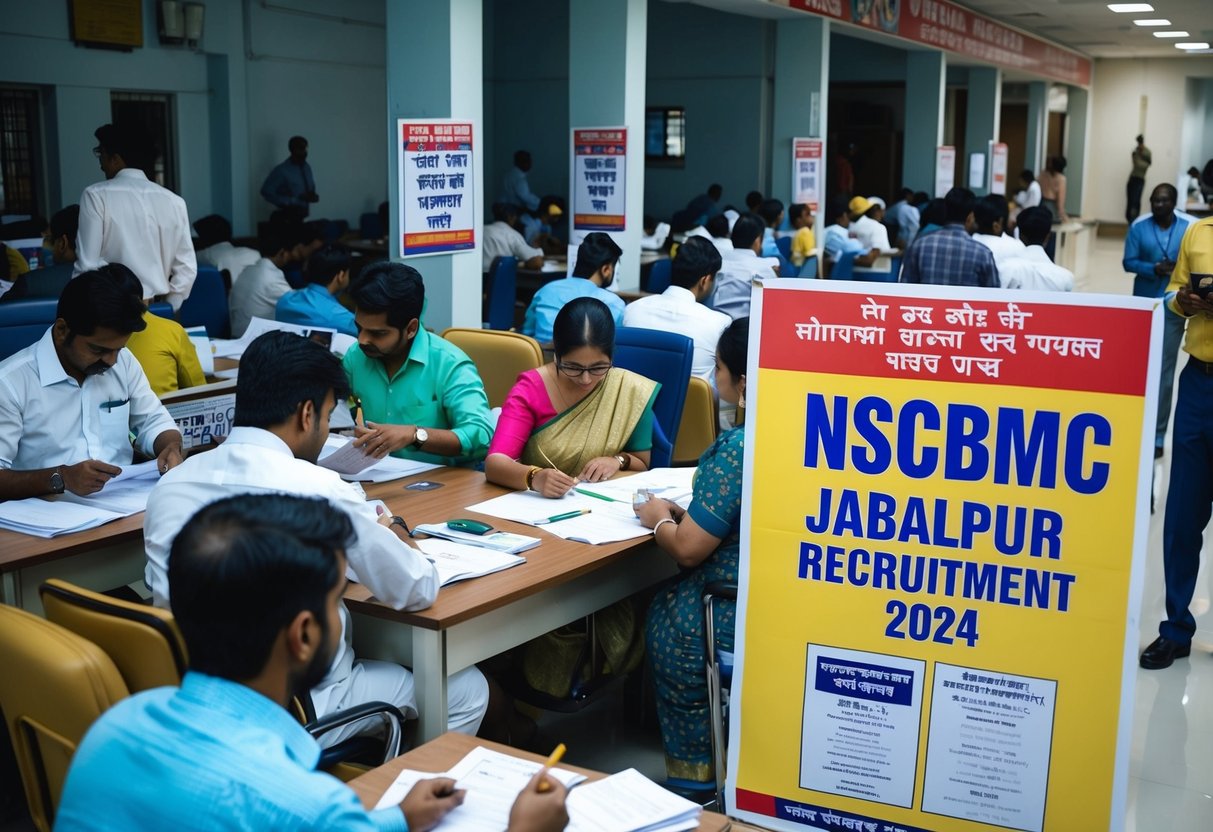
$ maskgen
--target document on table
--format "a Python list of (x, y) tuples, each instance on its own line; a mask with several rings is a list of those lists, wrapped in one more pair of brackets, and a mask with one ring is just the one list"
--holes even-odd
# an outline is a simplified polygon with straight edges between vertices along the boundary
[[(440, 465), (389, 456), (379, 459), (363, 454), (359, 449), (352, 447), (352, 440), (346, 437), (330, 436), (326, 441), (319, 460), (318, 465), (337, 471), (346, 481), (385, 482), (442, 467)], [(367, 462), (363, 467), (357, 467), (359, 462)], [(331, 465), (328, 461), (331, 457), (336, 457)], [(341, 412), (340, 406), (334, 413)]]
[(416, 545), (429, 560), (436, 566), (440, 580), (440, 586), (489, 574), (507, 569), (525, 562), (525, 558), (515, 555), (442, 539), (432, 538), (416, 541)]
[(158, 460), (153, 459), (143, 463), (123, 466), (120, 473), (108, 481), (100, 491), (90, 495), (82, 496), (67, 492), (58, 498), (62, 501), (71, 502), (127, 516), (144, 511), (151, 491), (159, 480)]
[(59, 500), (49, 500), (35, 497), (19, 500), (0, 501), (0, 527), (21, 533), (46, 538), (50, 538), (96, 527), (121, 518), (125, 514), (109, 511), (92, 505), (80, 504)]
[(571, 832), (669, 832), (695, 829), (698, 825), (702, 807), (661, 787), (635, 769), (630, 769), (571, 790), (566, 804), (570, 820), (567, 829)]
[[(480, 832), (487, 829), (505, 829), (508, 825), (509, 813), (515, 799), (543, 764), (494, 751), (478, 746), (446, 773), (434, 773), (405, 770), (401, 772), (376, 805), (376, 809), (398, 805), (418, 781), (439, 777), (451, 777), (457, 781), (457, 787), (468, 791), (464, 803), (446, 816), (438, 828), (448, 832)], [(585, 780), (585, 776), (560, 768), (552, 768), (549, 774), (569, 788)]]
[[(651, 530), (643, 526), (635, 516), (629, 496), (628, 501), (607, 500), (572, 491), (560, 499), (546, 499), (533, 491), (510, 493), (467, 507), (471, 511), (530, 525), (537, 525), (545, 531), (564, 539), (596, 544), (601, 544), (637, 538), (651, 534)], [(542, 522), (552, 517), (587, 509), (589, 513), (558, 521)]]
[(252, 317), (248, 326), (243, 335), (237, 340), (213, 339), (214, 357), (240, 358), (247, 347), (258, 337), (266, 332), (275, 331), (283, 331), (292, 332), (319, 341), (332, 349), (337, 331), (331, 328), (302, 326), (256, 317)]
[(695, 468), (656, 468), (625, 477), (619, 477), (599, 483), (586, 483), (578, 486), (583, 493), (587, 491), (631, 504), (634, 494), (641, 489), (646, 489), (655, 495), (679, 504), (683, 509), (689, 505)]
[(361, 447), (356, 446), (352, 440), (346, 437), (331, 436), (326, 439), (317, 463), (321, 467), (333, 470), (342, 475), (351, 475), (359, 473), (379, 461), (376, 457), (366, 453)]

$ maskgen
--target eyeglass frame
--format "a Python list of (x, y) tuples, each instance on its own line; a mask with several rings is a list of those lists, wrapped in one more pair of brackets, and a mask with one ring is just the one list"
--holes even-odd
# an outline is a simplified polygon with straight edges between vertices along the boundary
[[(571, 365), (557, 359), (555, 365), (558, 372), (568, 378), (578, 378), (584, 374), (588, 374), (594, 378), (600, 378), (605, 376), (613, 367), (613, 363), (608, 363), (604, 365), (595, 365), (591, 367), (586, 367), (579, 365)], [(569, 368), (576, 368), (576, 372), (570, 373)]]

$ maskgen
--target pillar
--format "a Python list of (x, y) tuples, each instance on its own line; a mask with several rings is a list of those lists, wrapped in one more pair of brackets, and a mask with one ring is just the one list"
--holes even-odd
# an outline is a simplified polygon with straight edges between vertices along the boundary
[[(569, 124), (573, 128), (626, 126), (628, 133), (625, 185), (625, 230), (611, 234), (623, 251), (616, 278), (619, 289), (633, 291), (640, 288), (639, 252), (642, 233), (645, 159), (644, 146), (647, 50), (647, 0), (616, 0), (607, 4), (597, 0), (569, 0)], [(570, 211), (574, 208), (570, 192)]]
[[(1002, 82), (1001, 71), (995, 68), (981, 67), (970, 67), (968, 71), (968, 92), (964, 156), (961, 168), (965, 172), (963, 180), (956, 184), (969, 187), (979, 196), (988, 193), (989, 165), (989, 141), (998, 141)], [(969, 182), (969, 160), (972, 153), (986, 154), (985, 180), (980, 187), (972, 187)]]
[(821, 197), (817, 212), (817, 228), (824, 228), (825, 173), (829, 168), (830, 161), (829, 148), (825, 146), (828, 102), (830, 25), (828, 17), (806, 16), (795, 19), (782, 19), (775, 22), (776, 31), (774, 101), (770, 193), (787, 204), (792, 200), (792, 138), (820, 138), (823, 142)]
[[(389, 254), (396, 261), (399, 242), (398, 137), (395, 124), (398, 118), (453, 118), (470, 120), (475, 126), (473, 164), (476, 240), (482, 240), (485, 191), (483, 177), (486, 138), (483, 126), (482, 0), (429, 0), (425, 3), (386, 3), (387, 142), (389, 163), (389, 198), (391, 206)], [(405, 259), (424, 276), (427, 305), (425, 324), (438, 332), (450, 326), (480, 327), (483, 274), (479, 248), (471, 251)]]
[[(1029, 94), (1027, 121), (1027, 132), (1025, 148), (1025, 167), (1037, 172), (1044, 169), (1044, 158), (1047, 145), (1048, 111), (1048, 92), (1049, 84), (1045, 82), (1032, 82), (1028, 84)], [(1013, 183), (1019, 171), (1008, 171), (1009, 178)]]
[(1067, 167), (1065, 173), (1067, 180), (1067, 195), (1065, 209), (1068, 215), (1080, 216), (1082, 212), (1082, 198), (1088, 146), (1088, 126), (1091, 120), (1089, 91), (1083, 88), (1071, 86), (1068, 91), (1066, 146)]
[(903, 154), (903, 186), (934, 195), (936, 148), (943, 143), (943, 131), (946, 106), (946, 55), (940, 51), (909, 51), (907, 55), (905, 95), (907, 116), (905, 120)]

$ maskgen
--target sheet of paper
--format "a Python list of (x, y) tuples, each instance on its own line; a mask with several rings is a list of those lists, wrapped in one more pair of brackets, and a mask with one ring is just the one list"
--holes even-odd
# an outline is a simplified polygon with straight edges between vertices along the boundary
[(702, 808), (693, 802), (667, 791), (634, 769), (627, 770), (582, 786), (570, 792), (567, 804), (570, 822), (567, 828), (571, 832), (635, 832), (639, 830), (696, 828)]
[(239, 358), (251, 343), (260, 335), (272, 331), (285, 331), (294, 333), (321, 341), (331, 348), (337, 331), (331, 328), (301, 326), (257, 317), (253, 317), (244, 333), (238, 340), (214, 340), (214, 357)]
[(583, 489), (630, 504), (636, 491), (640, 489), (647, 489), (656, 495), (677, 502), (685, 508), (689, 503), (695, 468), (659, 468), (638, 473), (632, 476), (620, 477), (600, 483), (584, 484)]
[(186, 327), (187, 334), (196, 351), (203, 374), (209, 376), (214, 374), (214, 353), (208, 333), (204, 326)]
[(335, 332), (332, 339), (331, 351), (339, 356), (343, 356), (351, 348), (357, 344), (357, 338), (344, 333)]
[(416, 545), (437, 568), (441, 587), (457, 581), (482, 576), (513, 567), (525, 562), (525, 558), (457, 542), (435, 538), (416, 541)]
[(386, 482), (443, 467), (440, 465), (412, 460), (398, 458), (390, 456), (380, 460), (374, 465), (354, 475), (342, 475), (346, 481), (360, 481), (377, 483)]
[[(565, 539), (595, 544), (600, 544), (637, 538), (651, 534), (651, 530), (642, 525), (632, 512), (630, 491), (626, 501), (607, 501), (572, 491), (560, 499), (547, 499), (533, 492), (514, 492), (468, 507), (471, 511), (536, 526), (546, 532)], [(559, 521), (537, 525), (536, 521), (568, 512), (588, 509), (591, 513)], [(596, 490), (604, 484), (600, 483), (594, 486)]]
[(330, 436), (326, 440), (317, 464), (321, 467), (333, 470), (343, 475), (350, 475), (357, 474), (376, 464), (379, 460), (373, 456), (365, 453), (362, 448), (355, 446), (353, 441), (347, 437)]
[(63, 500), (47, 500), (39, 498), (29, 498), (21, 500), (0, 501), (0, 527), (40, 537), (47, 538), (96, 527), (121, 518), (123, 514), (105, 510), (97, 506), (77, 504)]
[(158, 460), (153, 459), (142, 463), (123, 466), (120, 473), (108, 481), (100, 493), (104, 493), (113, 488), (118, 484), (136, 478), (146, 478), (159, 479)]

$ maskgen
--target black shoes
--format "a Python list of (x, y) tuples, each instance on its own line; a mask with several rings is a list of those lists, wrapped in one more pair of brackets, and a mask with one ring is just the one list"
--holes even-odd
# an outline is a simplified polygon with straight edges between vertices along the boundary
[(1189, 657), (1191, 649), (1190, 644), (1182, 644), (1160, 636), (1142, 652), (1139, 662), (1140, 666), (1145, 669), (1162, 669), (1170, 666), (1176, 658)]

